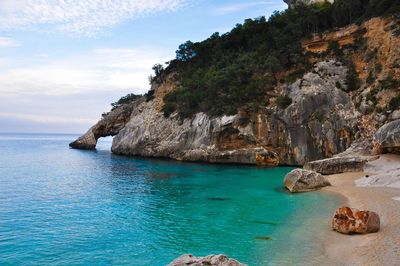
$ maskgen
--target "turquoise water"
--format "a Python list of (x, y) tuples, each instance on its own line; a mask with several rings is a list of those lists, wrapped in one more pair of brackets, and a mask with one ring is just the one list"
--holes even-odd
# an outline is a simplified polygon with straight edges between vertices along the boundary
[(322, 253), (321, 241), (329, 227), (329, 217), (341, 199), (320, 192), (290, 195), (282, 189), (283, 176), (292, 168), (261, 168), (244, 166), (211, 165), (122, 157), (109, 153), (110, 140), (101, 141), (98, 151), (83, 151), (68, 149), (67, 144), (77, 136), (70, 135), (20, 135), (0, 134), (0, 265), (164, 265), (185, 252), (200, 255), (223, 253), (250, 265), (309, 263), (311, 258), (318, 258)]

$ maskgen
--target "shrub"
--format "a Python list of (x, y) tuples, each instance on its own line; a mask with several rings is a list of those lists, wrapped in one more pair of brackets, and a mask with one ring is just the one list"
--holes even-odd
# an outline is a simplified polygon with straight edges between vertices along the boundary
[(328, 47), (328, 51), (332, 52), (333, 54), (337, 56), (341, 56), (343, 55), (343, 51), (342, 51), (340, 46), (338, 42), (339, 41), (330, 41)]
[(360, 86), (360, 81), (354, 65), (351, 61), (348, 65), (348, 69), (346, 77), (347, 89), (347, 91), (352, 91), (357, 90)]
[(373, 83), (375, 79), (375, 78), (372, 72), (369, 72), (369, 74), (366, 80), (367, 84), (369, 84), (369, 85)]
[(144, 95), (146, 99), (146, 102), (148, 102), (154, 99), (154, 95), (155, 91), (154, 90), (150, 90)]
[(395, 110), (399, 108), (400, 106), (400, 95), (395, 97), (394, 97), (390, 100), (389, 105), (390, 110)]
[(366, 98), (367, 101), (371, 101), (375, 104), (377, 103), (377, 99), (376, 96), (379, 91), (377, 88), (373, 88), (375, 89), (370, 90), (367, 95)]
[(400, 80), (395, 79), (392, 75), (388, 75), (384, 80), (380, 80), (379, 82), (380, 86), (383, 90), (388, 89), (394, 89), (400, 86)]
[(292, 104), (292, 99), (287, 95), (283, 95), (285, 96), (281, 96), (277, 97), (277, 104), (279, 108), (284, 109), (285, 109)]
[[(360, 23), (372, 17), (392, 14), (398, 11), (398, 2), (393, 0), (371, 1), (360, 1), (336, 0), (333, 4), (326, 2), (315, 5), (303, 5), (280, 12), (275, 12), (268, 20), (264, 17), (253, 19), (246, 19), (243, 24), (238, 24), (229, 32), (221, 35), (217, 33), (212, 34), (209, 38), (201, 42), (194, 42), (188, 41), (181, 45), (176, 52), (176, 58), (170, 61), (166, 69), (161, 70), (161, 76), (173, 73), (177, 74), (181, 89), (175, 92), (173, 97), (164, 97), (165, 114), (168, 115), (177, 110), (181, 117), (186, 117), (198, 112), (204, 112), (210, 115), (232, 114), (241, 108), (250, 107), (254, 109), (262, 105), (267, 98), (267, 93), (276, 82), (282, 71), (290, 74), (282, 79), (286, 82), (292, 82), (298, 77), (293, 70), (307, 71), (311, 69), (308, 59), (313, 53), (304, 53), (300, 42), (312, 34), (320, 34), (326, 31), (345, 26), (355, 22)], [(348, 90), (358, 90), (360, 83), (354, 66), (350, 66), (347, 78)], [(338, 43), (330, 43), (329, 48), (337, 54), (342, 54)], [(358, 38), (355, 46), (360, 47), (366, 43), (362, 38)], [(157, 67), (154, 72), (159, 72)]]
[(139, 95), (131, 93), (125, 96), (121, 97), (117, 102), (111, 103), (112, 109), (113, 110), (114, 110), (119, 107), (126, 104), (133, 102), (133, 101), (138, 99), (142, 97), (142, 95)]

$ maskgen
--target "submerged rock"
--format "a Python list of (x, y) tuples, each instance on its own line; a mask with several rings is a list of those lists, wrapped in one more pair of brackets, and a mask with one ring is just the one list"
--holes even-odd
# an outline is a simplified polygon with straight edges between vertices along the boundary
[(379, 231), (380, 227), (380, 219), (378, 214), (374, 212), (370, 211), (362, 211), (354, 209), (347, 207), (343, 207), (336, 210), (332, 222), (332, 228), (336, 231), (345, 234), (355, 234), (353, 233), (362, 234), (373, 233)]
[(400, 152), (400, 119), (392, 122), (388, 123), (383, 126), (376, 132), (375, 137), (380, 147), (380, 148), (384, 153), (389, 152), (396, 152), (396, 153)]
[(305, 192), (319, 189), (326, 186), (330, 185), (329, 181), (322, 175), (313, 171), (306, 170), (302, 169), (296, 169), (287, 174), (284, 180), (284, 184), (287, 189), (292, 193), (301, 192)]
[(233, 259), (229, 259), (226, 255), (211, 255), (204, 257), (196, 257), (192, 255), (188, 254), (184, 255), (183, 255), (175, 260), (168, 265), (171, 266), (202, 266), (206, 265), (213, 266), (245, 266), (245, 264), (243, 264)]
[(363, 172), (364, 167), (368, 160), (360, 157), (339, 157), (335, 158), (330, 158), (306, 163), (304, 166), (305, 169), (314, 171), (324, 175), (328, 175), (341, 173), (348, 172)]

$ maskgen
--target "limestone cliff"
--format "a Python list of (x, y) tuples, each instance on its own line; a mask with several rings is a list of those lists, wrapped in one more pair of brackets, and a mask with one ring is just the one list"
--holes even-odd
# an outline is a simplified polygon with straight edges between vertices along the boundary
[[(398, 94), (398, 88), (384, 88), (375, 93), (374, 89), (390, 77), (395, 79), (399, 78), (400, 38), (395, 32), (399, 24), (398, 20), (391, 18), (383, 19), (375, 18), (358, 26), (354, 25), (335, 31), (316, 36), (302, 42), (304, 51), (311, 53), (310, 62), (313, 66), (311, 70), (293, 83), (276, 85), (274, 96), (268, 106), (255, 112), (243, 109), (233, 116), (210, 117), (203, 113), (198, 113), (189, 119), (181, 120), (175, 113), (167, 119), (161, 111), (164, 95), (177, 87), (172, 74), (160, 84), (154, 84), (153, 89), (155, 98), (151, 101), (139, 100), (121, 107), (111, 112), (79, 139), (70, 145), (74, 148), (94, 149), (99, 137), (115, 135), (112, 146), (112, 152), (123, 155), (172, 158), (178, 160), (269, 165), (303, 165), (310, 161), (327, 158), (346, 151), (353, 153), (360, 150), (371, 152), (373, 145), (373, 137), (377, 129), (386, 123), (396, 119), (393, 110), (382, 111), (389, 103), (390, 99)], [(347, 81), (350, 68), (340, 60), (351, 58), (355, 66), (356, 75), (360, 78), (361, 86), (357, 91), (348, 91)], [(276, 100), (278, 95), (289, 95), (293, 102), (285, 109), (278, 107)], [(342, 50), (341, 57), (329, 52), (331, 42), (337, 42)], [(376, 64), (381, 65), (378, 72)], [(374, 79), (368, 79), (372, 74)]]

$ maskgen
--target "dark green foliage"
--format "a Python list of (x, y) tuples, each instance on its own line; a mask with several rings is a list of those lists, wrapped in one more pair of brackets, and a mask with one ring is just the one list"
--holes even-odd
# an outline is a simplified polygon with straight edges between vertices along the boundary
[(366, 80), (367, 84), (369, 84), (369, 85), (373, 83), (375, 79), (375, 78), (372, 72), (369, 72), (369, 74)]
[(277, 97), (277, 103), (278, 107), (282, 109), (286, 109), (288, 106), (292, 104), (292, 99), (287, 95), (283, 95), (285, 96), (281, 96)]
[(343, 55), (343, 51), (342, 51), (338, 42), (336, 41), (330, 41), (328, 47), (328, 51), (333, 53), (333, 54), (337, 56), (341, 56)]
[(347, 65), (348, 69), (346, 77), (347, 91), (352, 91), (357, 90), (360, 86), (360, 81), (354, 65), (352, 62), (348, 62)]
[(379, 80), (379, 84), (382, 90), (390, 89), (395, 89), (399, 87), (400, 85), (400, 80), (395, 79), (392, 75), (388, 75), (384, 80)]
[(378, 100), (376, 96), (378, 94), (379, 90), (380, 89), (375, 88), (371, 90), (370, 90), (367, 95), (366, 98), (367, 101), (370, 101), (374, 103), (375, 104), (376, 104)]
[(300, 69), (298, 70), (297, 70), (293, 72), (292, 72), (284, 78), (284, 83), (292, 83), (296, 81), (297, 79), (302, 78), (306, 71), (304, 70), (306, 69)]
[[(164, 97), (164, 113), (167, 117), (176, 110), (182, 118), (188, 117), (198, 112), (204, 112), (212, 116), (224, 114), (235, 114), (239, 108), (245, 107), (255, 109), (263, 106), (268, 101), (267, 92), (276, 85), (279, 72), (284, 71), (291, 74), (280, 79), (285, 82), (292, 82), (306, 71), (310, 70), (308, 59), (309, 53), (304, 53), (300, 41), (314, 33), (319, 33), (365, 20), (374, 16), (387, 15), (398, 11), (399, 0), (336, 0), (333, 5), (327, 2), (309, 6), (301, 5), (297, 8), (275, 13), (267, 20), (263, 17), (255, 19), (248, 19), (242, 24), (238, 24), (228, 33), (222, 35), (215, 33), (204, 41), (195, 43), (189, 41), (181, 45), (176, 52), (176, 59), (170, 61), (168, 67), (160, 74), (178, 73), (180, 87)], [(359, 86), (359, 81), (354, 66), (350, 64), (347, 80), (348, 90), (356, 90)], [(330, 48), (336, 55), (340, 55), (342, 51), (337, 43), (331, 43)], [(364, 42), (360, 39), (358, 46), (362, 46)]]
[(154, 83), (154, 82), (158, 83), (162, 83), (164, 75), (165, 69), (164, 71), (164, 67), (160, 64), (155, 64), (152, 68), (154, 72), (154, 76), (152, 75), (149, 76), (149, 81), (150, 85)]
[(125, 96), (120, 98), (118, 101), (111, 104), (112, 108), (112, 110), (114, 110), (119, 107), (125, 104), (131, 103), (133, 101), (138, 99), (142, 97), (142, 95), (139, 95), (131, 93), (132, 94), (128, 94)]
[(148, 102), (154, 99), (154, 95), (155, 91), (154, 90), (150, 90), (144, 95), (146, 99), (146, 102)]
[(395, 96), (397, 97), (394, 97), (390, 100), (389, 105), (390, 110), (395, 110), (399, 108), (400, 106), (400, 96)]
[(379, 63), (378, 62), (375, 66), (375, 73), (377, 74), (381, 73), (382, 69), (382, 65)]

